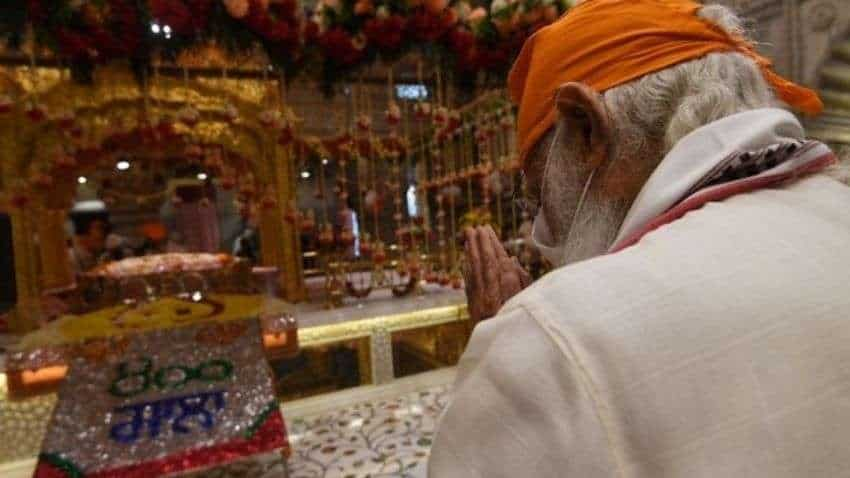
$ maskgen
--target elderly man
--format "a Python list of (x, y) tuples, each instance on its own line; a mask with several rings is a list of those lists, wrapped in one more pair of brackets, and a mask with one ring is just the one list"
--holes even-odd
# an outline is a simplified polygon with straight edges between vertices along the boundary
[(744, 38), (739, 19), (724, 7), (698, 5), (687, 0), (588, 0), (528, 40), (510, 76), (510, 91), (519, 105), (518, 134), (530, 202), (539, 204), (532, 236), (549, 259), (562, 267), (507, 301), (524, 286), (525, 278), (488, 228), (467, 232), (468, 292), (472, 313), (480, 318), (499, 312), (477, 326), (459, 366), (454, 396), (441, 421), (428, 468), (431, 477), (831, 477), (848, 475), (850, 457), (850, 189), (837, 180), (839, 161), (825, 145), (806, 139), (798, 119), (779, 107), (785, 104), (814, 115), (822, 106), (814, 93), (778, 77)]

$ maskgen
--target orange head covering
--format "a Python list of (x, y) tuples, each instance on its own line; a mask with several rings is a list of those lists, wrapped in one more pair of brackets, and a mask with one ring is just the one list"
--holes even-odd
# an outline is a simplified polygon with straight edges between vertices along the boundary
[(159, 242), (163, 240), (167, 237), (168, 233), (166, 227), (162, 223), (156, 222), (148, 222), (139, 227), (144, 237), (145, 237), (155, 242)]
[(738, 52), (749, 56), (760, 66), (765, 77), (782, 100), (808, 114), (818, 114), (824, 107), (816, 93), (782, 78), (773, 71), (771, 61), (757, 54), (752, 45), (743, 38), (731, 35), (719, 27), (696, 16), (702, 5), (689, 0), (586, 0), (552, 24), (540, 30), (527, 40), (509, 75), (508, 86), (513, 101), (519, 104), (518, 139), (520, 158), (522, 162), (534, 145), (555, 122), (557, 117), (554, 94), (559, 86), (568, 82), (582, 82), (600, 93), (657, 71), (716, 52)]

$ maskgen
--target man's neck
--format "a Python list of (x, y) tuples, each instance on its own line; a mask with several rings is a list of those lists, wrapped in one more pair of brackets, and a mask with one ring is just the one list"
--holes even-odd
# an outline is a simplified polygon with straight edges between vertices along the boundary
[(564, 264), (570, 264), (595, 257), (604, 254), (613, 242), (628, 210), (628, 204), (623, 201), (614, 201), (591, 197), (585, 207), (575, 226), (573, 237), (569, 243), (565, 245)]
[(804, 131), (798, 120), (789, 112), (775, 108), (764, 108), (744, 112), (729, 116), (696, 129), (679, 141), (654, 170), (631, 206), (617, 235), (617, 242), (634, 233), (650, 221), (672, 207), (680, 201), (723, 160), (736, 152), (756, 150), (776, 143), (804, 139)]

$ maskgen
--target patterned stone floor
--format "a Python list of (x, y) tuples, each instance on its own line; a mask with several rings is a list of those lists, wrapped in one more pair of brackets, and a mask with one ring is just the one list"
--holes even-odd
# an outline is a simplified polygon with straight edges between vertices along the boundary
[(426, 464), (438, 417), (448, 401), (449, 385), (440, 385), (393, 398), (365, 402), (313, 416), (306, 416), (288, 422), (290, 439), (293, 447), (293, 455), (289, 460), (290, 478), (365, 478), (394, 477), (413, 478), (425, 476)]

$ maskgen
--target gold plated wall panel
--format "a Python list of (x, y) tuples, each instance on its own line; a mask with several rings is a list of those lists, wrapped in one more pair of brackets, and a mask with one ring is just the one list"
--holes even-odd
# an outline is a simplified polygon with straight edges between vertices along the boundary
[[(42, 289), (69, 284), (70, 265), (58, 244), (59, 236), (64, 244), (64, 234), (53, 220), (37, 227), (19, 215), (39, 216), (51, 214), (56, 205), (45, 208), (45, 197), (33, 197), (24, 212), (13, 212), (8, 201), (34, 174), (47, 171), (63, 140), (52, 116), (61, 112), (74, 112), (77, 124), (83, 127), (82, 145), (96, 146), (113, 133), (133, 129), (143, 121), (175, 116), (180, 108), (190, 104), (200, 112), (200, 122), (191, 128), (177, 121), (174, 125), (176, 130), (201, 143), (219, 144), (226, 150), (248, 159), (253, 174), (260, 190), (269, 188), (279, 200), (277, 206), (265, 216), (261, 229), (265, 264), (279, 267), (281, 288), (289, 301), (303, 300), (304, 295), (298, 239), (294, 230), (284, 227), (283, 208), (294, 195), (294, 164), (287, 148), (280, 148), (258, 120), (260, 113), (271, 108), (284, 111), (287, 116), (294, 117), (281, 102), (282, 95), (275, 82), (261, 79), (242, 79), (212, 78), (187, 80), (156, 75), (140, 84), (128, 69), (120, 67), (100, 67), (95, 73), (93, 86), (71, 82), (67, 72), (55, 69), (21, 67), (0, 69), (0, 94), (9, 95), (15, 102), (15, 110), (0, 117), (0, 210), (12, 211), (14, 236), (19, 303), (11, 323), (14, 331), (23, 332), (32, 329), (40, 316), (38, 298)], [(23, 106), (31, 102), (43, 105), (48, 113), (48, 120), (35, 123), (26, 119)], [(55, 186), (67, 192), (59, 203), (70, 202), (75, 183), (66, 188)], [(231, 107), (239, 111), (236, 120), (225, 117), (221, 112)], [(70, 175), (60, 181), (73, 182), (76, 176)], [(36, 232), (41, 239), (36, 243)]]
[(68, 257), (64, 225), (67, 215), (65, 210), (47, 209), (40, 215), (38, 226), (39, 249), (41, 257), (41, 286), (45, 289), (57, 288), (67, 286), (74, 282), (73, 272)]

